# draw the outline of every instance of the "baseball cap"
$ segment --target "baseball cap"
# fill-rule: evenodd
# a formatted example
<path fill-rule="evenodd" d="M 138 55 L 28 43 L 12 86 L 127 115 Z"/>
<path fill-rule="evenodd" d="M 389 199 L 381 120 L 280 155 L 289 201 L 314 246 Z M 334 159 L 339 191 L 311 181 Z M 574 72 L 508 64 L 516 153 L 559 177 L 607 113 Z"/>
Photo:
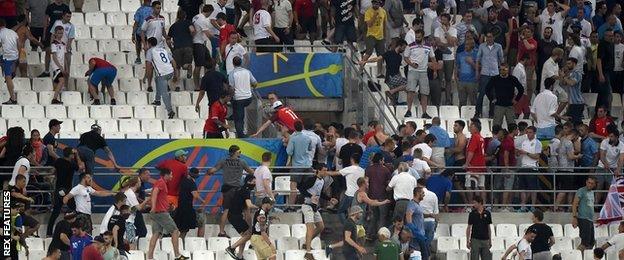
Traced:
<path fill-rule="evenodd" d="M 92 132 L 94 130 L 99 130 L 97 131 L 101 130 L 101 128 L 98 124 L 93 124 L 91 127 Z"/>
<path fill-rule="evenodd" d="M 176 157 L 185 156 L 189 153 L 187 151 L 183 150 L 179 150 L 175 151 L 174 156 Z"/>
<path fill-rule="evenodd" d="M 104 243 L 106 242 L 102 236 L 100 235 L 97 236 L 92 240 L 96 242 Z"/>
<path fill-rule="evenodd" d="M 353 215 L 355 214 L 362 213 L 363 211 L 361 207 L 356 205 L 355 206 L 351 206 L 349 210 L 349 215 Z"/>
<path fill-rule="evenodd" d="M 283 105 L 281 101 L 277 100 L 279 101 L 275 101 L 272 105 L 272 109 L 276 109 L 281 106 Z"/>
<path fill-rule="evenodd" d="M 50 120 L 48 125 L 50 129 L 51 128 L 54 126 L 62 124 L 63 122 L 56 119 L 51 119 L 53 120 Z"/>

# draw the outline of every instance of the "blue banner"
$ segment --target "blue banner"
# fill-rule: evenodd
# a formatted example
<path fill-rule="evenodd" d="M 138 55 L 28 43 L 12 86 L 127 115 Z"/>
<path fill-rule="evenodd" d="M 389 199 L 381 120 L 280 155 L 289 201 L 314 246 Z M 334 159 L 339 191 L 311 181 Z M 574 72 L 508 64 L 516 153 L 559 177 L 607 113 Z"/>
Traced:
<path fill-rule="evenodd" d="M 241 150 L 241 157 L 251 166 L 258 166 L 262 161 L 261 157 L 264 152 L 272 152 L 272 165 L 279 166 L 285 166 L 287 159 L 287 155 L 281 139 L 196 139 L 162 140 L 153 139 L 145 140 L 106 140 L 120 166 L 136 169 L 143 167 L 153 167 L 161 161 L 173 158 L 175 151 L 182 149 L 188 151 L 187 162 L 187 167 L 212 167 L 221 159 L 228 157 L 228 150 L 231 145 L 238 145 Z M 110 168 L 110 175 L 96 176 L 93 185 L 95 189 L 112 190 L 121 178 L 121 174 L 112 171 L 113 165 L 104 152 L 100 150 L 96 155 L 96 167 L 103 167 Z M 222 176 L 220 172 L 208 177 L 203 169 L 196 181 L 199 190 L 219 190 L 222 182 Z M 208 205 L 220 205 L 222 200 L 221 193 L 203 192 L 201 195 Z M 78 144 L 78 140 L 60 140 L 59 149 L 68 146 L 74 147 Z M 103 199 L 99 198 L 93 198 L 93 203 L 111 205 L 112 198 Z M 94 212 L 104 212 L 108 208 L 93 207 Z M 217 212 L 219 207 L 206 207 L 207 211 Z M 122 173 L 132 173 L 136 170 L 122 170 Z M 153 170 L 151 174 L 159 174 Z M 74 177 L 74 185 L 78 180 Z"/>
<path fill-rule="evenodd" d="M 333 53 L 254 53 L 251 56 L 250 69 L 258 82 L 257 89 L 262 97 L 266 97 L 270 92 L 274 92 L 281 97 L 287 97 L 304 98 L 314 97 L 318 98 L 325 97 L 343 97 L 343 67 L 342 54 Z"/>

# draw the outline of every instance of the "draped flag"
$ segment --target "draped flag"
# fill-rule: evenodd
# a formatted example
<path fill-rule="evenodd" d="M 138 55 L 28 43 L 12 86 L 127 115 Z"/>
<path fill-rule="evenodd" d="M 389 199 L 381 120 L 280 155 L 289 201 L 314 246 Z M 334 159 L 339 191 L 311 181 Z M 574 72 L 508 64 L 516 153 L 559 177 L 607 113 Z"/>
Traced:
<path fill-rule="evenodd" d="M 624 177 L 620 177 L 613 180 L 611 184 L 604 204 L 600 212 L 599 219 L 596 221 L 600 224 L 606 224 L 624 219 Z"/>

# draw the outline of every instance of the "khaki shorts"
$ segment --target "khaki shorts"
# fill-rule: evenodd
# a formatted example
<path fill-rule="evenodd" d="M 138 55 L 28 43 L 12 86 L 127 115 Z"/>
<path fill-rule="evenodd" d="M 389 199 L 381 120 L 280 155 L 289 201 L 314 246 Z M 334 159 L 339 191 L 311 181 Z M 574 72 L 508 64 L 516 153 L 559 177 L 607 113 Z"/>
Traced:
<path fill-rule="evenodd" d="M 160 235 L 170 234 L 177 230 L 178 230 L 176 225 L 170 214 L 167 212 L 162 212 L 158 213 L 151 213 L 150 215 L 152 219 L 152 230 L 153 234 L 162 234 Z"/>
<path fill-rule="evenodd" d="M 311 206 L 303 204 L 301 208 L 301 212 L 303 213 L 304 223 L 306 224 L 323 222 L 322 217 L 319 211 L 314 211 Z"/>
<path fill-rule="evenodd" d="M 426 95 L 428 96 L 430 94 L 429 81 L 427 74 L 427 72 L 414 71 L 410 70 L 409 72 L 408 70 L 407 85 L 406 90 L 412 92 L 417 92 L 422 95 Z"/>
<path fill-rule="evenodd" d="M 250 241 L 251 244 L 256 254 L 257 259 L 267 259 L 271 257 L 276 255 L 276 251 L 274 247 L 273 247 L 269 244 L 259 235 L 252 235 Z"/>

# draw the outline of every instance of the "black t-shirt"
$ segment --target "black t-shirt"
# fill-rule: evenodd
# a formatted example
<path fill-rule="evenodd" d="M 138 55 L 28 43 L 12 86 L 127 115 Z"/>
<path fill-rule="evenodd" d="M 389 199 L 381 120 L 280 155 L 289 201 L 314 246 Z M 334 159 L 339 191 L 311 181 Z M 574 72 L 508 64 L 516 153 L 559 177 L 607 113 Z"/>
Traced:
<path fill-rule="evenodd" d="M 403 59 L 402 55 L 398 53 L 394 50 L 390 50 L 390 51 L 385 52 L 382 56 L 384 60 L 386 63 L 386 70 L 387 78 L 391 78 L 390 77 L 395 75 L 400 74 L 400 69 L 401 63 Z"/>
<path fill-rule="evenodd" d="M 475 239 L 484 240 L 490 239 L 490 235 L 488 231 L 489 225 L 492 224 L 491 215 L 490 211 L 484 210 L 482 215 L 478 213 L 479 212 L 474 209 L 470 212 L 469 217 L 468 224 L 472 226 L 471 238 Z"/>
<path fill-rule="evenodd" d="M 354 24 L 354 10 L 356 7 L 356 0 L 332 0 L 331 3 L 332 6 L 335 10 L 335 20 L 336 24 Z"/>
<path fill-rule="evenodd" d="M 246 200 L 250 199 L 250 194 L 251 194 L 250 190 L 244 187 L 243 187 L 239 189 L 238 189 L 230 206 L 229 213 L 230 214 L 242 214 L 244 208 L 245 209 L 246 207 Z"/>
<path fill-rule="evenodd" d="M 11 205 L 15 205 L 17 203 L 23 203 L 27 209 L 28 207 L 29 209 L 30 201 L 21 198 L 15 197 L 13 196 L 13 192 L 23 194 L 24 190 L 19 188 L 15 186 L 9 186 L 9 190 L 11 194 L 10 199 L 11 197 Z"/>
<path fill-rule="evenodd" d="M 192 192 L 197 190 L 197 187 L 195 182 L 187 177 L 186 177 L 181 180 L 180 186 L 179 199 L 179 204 L 181 208 L 188 208 L 192 209 L 193 207 L 193 197 Z"/>
<path fill-rule="evenodd" d="M 70 10 L 69 6 L 63 3 L 60 5 L 54 4 L 56 3 L 52 3 L 48 5 L 46 9 L 45 14 L 50 17 L 50 22 L 46 32 L 49 32 L 51 28 L 57 20 L 63 19 L 62 18 L 63 14 L 70 11 Z"/>
<path fill-rule="evenodd" d="M 56 138 L 49 132 L 44 136 L 43 141 L 45 151 L 43 152 L 48 153 L 47 149 L 47 145 L 51 145 L 56 149 L 57 147 L 57 143 Z M 45 165 L 48 166 L 54 165 L 53 164 L 54 161 L 51 156 L 46 157 L 48 158 Z"/>
<path fill-rule="evenodd" d="M 541 67 L 542 66 L 546 60 L 550 58 L 552 54 L 552 51 L 557 47 L 558 47 L 556 42 L 552 41 L 552 40 L 547 42 L 541 39 L 538 42 L 538 50 L 537 48 L 538 54 L 538 63 Z"/>
<path fill-rule="evenodd" d="M 357 241 L 357 229 L 356 224 L 351 218 L 347 218 L 344 225 L 343 237 L 344 239 L 344 232 L 349 231 L 351 232 L 350 236 L 353 241 Z M 357 250 L 347 243 L 344 243 L 344 249 L 346 250 L 353 251 L 357 251 Z"/>
<path fill-rule="evenodd" d="M 83 133 L 80 137 L 78 146 L 85 146 L 89 148 L 94 151 L 94 152 L 107 146 L 107 144 L 105 140 L 101 135 L 96 132 L 98 131 L 88 131 L 90 132 Z"/>
<path fill-rule="evenodd" d="M 342 161 L 342 165 L 344 169 L 345 168 L 349 166 L 351 166 L 350 158 L 353 154 L 358 153 L 361 155 L 363 154 L 363 150 L 361 146 L 357 144 L 353 143 L 348 143 L 341 147 L 339 157 Z"/>
<path fill-rule="evenodd" d="M 261 208 L 255 212 L 252 222 L 252 235 L 261 235 L 261 232 L 266 232 L 267 230 L 269 221 L 268 220 L 268 213 L 266 212 Z M 263 231 L 261 224 L 259 222 L 259 218 L 264 216 L 265 220 L 265 226 Z"/>
<path fill-rule="evenodd" d="M 613 70 L 615 61 L 614 44 L 603 40 L 598 44 L 597 55 L 600 60 L 601 58 L 602 66 L 602 71 L 604 72 L 608 71 Z"/>
<path fill-rule="evenodd" d="M 178 49 L 186 47 L 192 47 L 192 39 L 193 37 L 189 28 L 192 24 L 190 20 L 182 20 L 178 21 L 171 25 L 169 29 L 168 36 L 173 38 L 173 45 L 174 49 Z"/>
<path fill-rule="evenodd" d="M 125 250 L 124 248 L 124 244 L 123 240 L 125 232 L 125 225 L 126 219 L 125 219 L 120 215 L 112 215 L 110 219 L 107 228 L 107 230 L 112 232 L 114 227 L 114 226 L 118 226 L 118 228 L 117 239 L 119 243 L 115 247 L 121 250 Z"/>
<path fill-rule="evenodd" d="M 219 72 L 214 70 L 210 70 L 202 77 L 201 84 L 201 89 L 205 91 L 210 105 L 219 99 L 219 97 L 224 90 L 224 83 L 228 83 L 227 78 L 223 74 Z"/>
<path fill-rule="evenodd" d="M 497 43 L 501 44 L 501 45 L 504 49 L 506 45 L 506 38 L 505 36 L 508 30 L 507 26 L 508 25 L 498 20 L 494 23 L 490 22 L 485 23 L 484 30 L 486 32 L 493 32 L 494 40 Z"/>
<path fill-rule="evenodd" d="M 71 238 L 72 234 L 71 225 L 68 221 L 64 220 L 61 220 L 55 225 L 52 240 L 49 246 L 51 248 L 58 248 L 62 251 L 69 251 L 70 247 L 64 243 L 63 242 L 60 238 L 61 234 L 65 234 L 68 238 Z"/>
<path fill-rule="evenodd" d="M 61 158 L 52 163 L 55 169 L 56 181 L 56 191 L 63 189 L 67 194 L 73 186 L 72 183 L 73 177 L 75 172 L 78 171 L 78 167 L 75 163 L 63 158 Z"/>
<path fill-rule="evenodd" d="M 554 236 L 551 227 L 546 224 L 542 223 L 537 223 L 530 226 L 529 228 L 534 230 L 537 232 L 534 240 L 531 244 L 531 248 L 533 253 L 537 253 L 550 250 L 549 242 L 549 238 Z"/>

